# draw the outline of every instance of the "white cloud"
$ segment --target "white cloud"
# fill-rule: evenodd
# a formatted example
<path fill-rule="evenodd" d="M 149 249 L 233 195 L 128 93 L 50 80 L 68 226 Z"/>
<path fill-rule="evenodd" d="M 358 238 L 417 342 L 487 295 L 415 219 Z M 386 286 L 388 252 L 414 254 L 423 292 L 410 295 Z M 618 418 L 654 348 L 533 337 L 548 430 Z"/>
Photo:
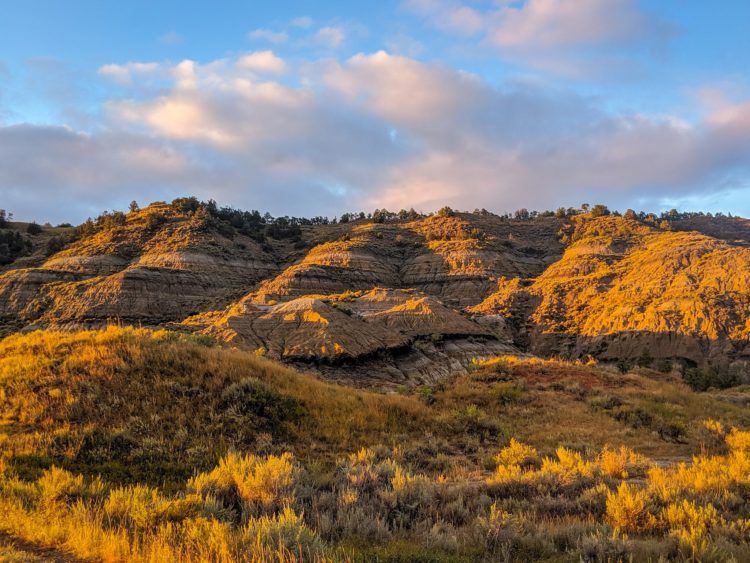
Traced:
<path fill-rule="evenodd" d="M 261 28 L 252 31 L 248 33 L 248 38 L 252 40 L 264 41 L 276 44 L 281 44 L 286 42 L 289 38 L 288 33 L 281 31 L 276 31 Z"/>
<path fill-rule="evenodd" d="M 129 62 L 123 65 L 113 64 L 102 65 L 98 70 L 99 74 L 109 78 L 115 82 L 122 85 L 128 85 L 132 83 L 133 75 L 154 73 L 161 67 L 156 63 Z"/>
<path fill-rule="evenodd" d="M 312 26 L 314 20 L 308 16 L 302 16 L 293 19 L 290 23 L 291 26 L 306 29 Z"/>
<path fill-rule="evenodd" d="M 596 101 L 567 91 L 524 85 L 493 86 L 475 75 L 382 52 L 357 55 L 344 61 L 312 61 L 283 82 L 243 68 L 243 59 L 222 59 L 203 64 L 187 60 L 174 65 L 156 64 L 162 79 L 152 85 L 148 73 L 128 71 L 134 95 L 107 103 L 107 121 L 90 134 L 63 128 L 26 126 L 0 128 L 0 181 L 6 206 L 21 216 L 28 210 L 55 220 L 86 218 L 92 208 L 106 208 L 135 199 L 146 201 L 191 194 L 239 206 L 295 215 L 337 214 L 346 209 L 380 207 L 433 209 L 446 204 L 463 209 L 511 210 L 520 207 L 544 209 L 596 200 L 620 208 L 647 205 L 724 192 L 750 175 L 750 101 L 717 101 L 699 122 L 691 122 L 674 115 L 615 114 Z M 256 67 L 273 66 L 271 56 L 254 54 Z M 129 65 L 114 65 L 103 74 L 116 76 Z"/>
<path fill-rule="evenodd" d="M 283 59 L 279 58 L 269 50 L 250 53 L 239 58 L 236 65 L 240 68 L 261 73 L 280 74 L 284 73 L 286 69 L 286 65 Z"/>
<path fill-rule="evenodd" d="M 635 0 L 577 0 L 573 2 L 562 0 L 528 0 L 520 5 L 508 4 L 493 15 L 497 18 L 491 27 L 490 38 L 496 44 L 502 47 L 526 49 L 555 49 L 615 42 L 625 42 L 639 38 L 651 31 L 652 21 L 640 12 Z"/>
<path fill-rule="evenodd" d="M 436 27 L 443 31 L 458 33 L 464 35 L 473 35 L 482 31 L 485 27 L 484 15 L 479 11 L 456 0 L 405 0 L 404 6 L 407 10 L 423 16 Z"/>
<path fill-rule="evenodd" d="M 386 40 L 387 51 L 400 55 L 411 57 L 416 57 L 420 55 L 425 51 L 425 47 L 420 41 L 409 35 L 404 33 L 397 33 Z"/>

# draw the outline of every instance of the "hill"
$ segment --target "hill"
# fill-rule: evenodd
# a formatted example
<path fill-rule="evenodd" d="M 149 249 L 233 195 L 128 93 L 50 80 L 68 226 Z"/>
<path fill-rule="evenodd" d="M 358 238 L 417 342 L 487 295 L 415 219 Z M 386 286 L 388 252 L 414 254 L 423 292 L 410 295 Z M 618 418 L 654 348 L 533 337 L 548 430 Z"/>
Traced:
<path fill-rule="evenodd" d="M 750 249 L 699 233 L 664 230 L 619 217 L 584 218 L 574 218 L 572 240 L 561 259 L 525 287 L 505 279 L 495 294 L 470 310 L 476 313 L 505 313 L 516 319 L 516 338 L 524 341 L 530 351 L 541 354 L 562 354 L 572 358 L 591 355 L 604 360 L 637 360 L 642 357 L 680 362 L 688 366 L 709 362 L 746 370 L 750 354 L 748 346 L 750 334 Z"/>
<path fill-rule="evenodd" d="M 472 360 L 508 353 L 597 359 L 625 366 L 640 365 L 680 370 L 705 387 L 750 381 L 750 312 L 748 226 L 743 218 L 669 212 L 660 220 L 644 214 L 613 215 L 601 210 L 499 216 L 483 211 L 464 213 L 446 210 L 428 216 L 412 212 L 347 215 L 343 222 L 269 217 L 181 197 L 170 204 L 159 203 L 127 213 L 108 213 L 76 229 L 44 227 L 28 241 L 30 255 L 12 260 L 0 275 L 0 330 L 6 332 L 37 327 L 100 327 L 113 322 L 205 333 L 220 340 L 334 379 L 360 385 L 416 385 L 467 371 Z"/>

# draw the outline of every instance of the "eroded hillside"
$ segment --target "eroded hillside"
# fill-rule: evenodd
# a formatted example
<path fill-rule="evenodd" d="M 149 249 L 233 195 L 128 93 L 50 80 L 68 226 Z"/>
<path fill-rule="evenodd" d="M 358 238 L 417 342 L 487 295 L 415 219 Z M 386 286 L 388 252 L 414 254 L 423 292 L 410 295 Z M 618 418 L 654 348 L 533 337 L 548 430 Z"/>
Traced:
<path fill-rule="evenodd" d="M 517 338 L 534 352 L 544 354 L 569 354 L 575 357 L 590 355 L 610 360 L 646 357 L 681 360 L 692 363 L 750 359 L 748 340 L 750 333 L 750 249 L 699 233 L 664 230 L 619 217 L 586 218 L 577 217 L 571 241 L 562 258 L 525 287 L 514 280 L 502 280 L 497 292 L 470 310 L 479 314 L 493 312 L 514 318 Z"/>
<path fill-rule="evenodd" d="M 472 359 L 510 352 L 581 358 L 589 355 L 612 362 L 690 366 L 727 365 L 745 377 L 750 353 L 750 253 L 747 221 L 739 218 L 676 215 L 660 222 L 648 217 L 569 213 L 504 218 L 487 212 L 383 215 L 374 219 L 352 217 L 346 222 L 278 220 L 185 199 L 179 204 L 156 204 L 127 214 L 107 215 L 93 227 L 69 231 L 44 253 L 39 243 L 27 243 L 31 255 L 12 260 L 0 275 L 0 320 L 7 331 L 32 326 L 99 326 L 113 322 L 168 326 L 207 334 L 229 344 L 292 363 L 334 378 L 360 382 L 385 381 L 415 385 L 465 371 Z M 38 237 L 50 239 L 52 231 L 44 228 Z"/>

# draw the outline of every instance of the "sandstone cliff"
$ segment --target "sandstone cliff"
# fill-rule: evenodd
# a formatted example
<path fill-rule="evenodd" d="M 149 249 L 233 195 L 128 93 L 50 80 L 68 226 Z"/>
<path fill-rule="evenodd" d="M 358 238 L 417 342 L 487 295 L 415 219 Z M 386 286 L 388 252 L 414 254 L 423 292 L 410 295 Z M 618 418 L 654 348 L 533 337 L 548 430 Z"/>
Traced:
<path fill-rule="evenodd" d="M 231 240 L 221 235 L 203 219 L 178 213 L 165 205 L 154 205 L 142 211 L 129 214 L 124 224 L 107 229 L 77 241 L 52 256 L 38 267 L 11 269 L 0 275 L 0 318 L 6 322 L 51 324 L 104 322 L 110 320 L 155 323 L 180 319 L 208 308 L 226 305 L 254 284 L 277 271 L 279 266 L 256 242 L 246 237 L 236 236 Z"/>

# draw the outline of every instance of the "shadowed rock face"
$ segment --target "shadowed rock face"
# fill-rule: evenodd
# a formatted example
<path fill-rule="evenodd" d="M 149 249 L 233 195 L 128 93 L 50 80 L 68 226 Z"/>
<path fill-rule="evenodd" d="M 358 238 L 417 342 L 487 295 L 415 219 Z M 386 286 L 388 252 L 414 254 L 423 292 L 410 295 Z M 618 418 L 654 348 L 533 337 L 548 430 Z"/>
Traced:
<path fill-rule="evenodd" d="M 0 319 L 12 322 L 54 324 L 75 322 L 94 323 L 117 319 L 124 321 L 154 323 L 178 320 L 206 309 L 226 305 L 243 294 L 249 287 L 277 271 L 279 266 L 253 241 L 244 237 L 227 238 L 214 231 L 202 219 L 171 213 L 165 205 L 129 215 L 125 224 L 78 241 L 50 257 L 38 268 L 8 271 L 0 275 Z M 160 213 L 165 219 L 157 228 L 149 228 L 146 223 L 149 213 Z"/>
<path fill-rule="evenodd" d="M 157 325 L 179 322 L 182 330 L 205 331 L 226 342 L 291 362 L 303 362 L 329 377 L 389 378 L 393 381 L 426 381 L 465 369 L 474 357 L 522 350 L 544 355 L 594 356 L 604 360 L 635 359 L 647 352 L 653 358 L 680 359 L 692 364 L 750 359 L 750 229 L 746 220 L 734 218 L 697 218 L 673 222 L 673 231 L 616 216 L 510 220 L 482 213 L 430 217 L 379 224 L 364 220 L 343 224 L 302 226 L 301 240 L 249 238 L 205 214 L 180 212 L 168 205 L 158 204 L 127 215 L 125 222 L 69 243 L 59 252 L 46 257 L 42 251 L 8 266 L 0 274 L 0 323 L 12 327 L 101 323 L 116 321 Z"/>

